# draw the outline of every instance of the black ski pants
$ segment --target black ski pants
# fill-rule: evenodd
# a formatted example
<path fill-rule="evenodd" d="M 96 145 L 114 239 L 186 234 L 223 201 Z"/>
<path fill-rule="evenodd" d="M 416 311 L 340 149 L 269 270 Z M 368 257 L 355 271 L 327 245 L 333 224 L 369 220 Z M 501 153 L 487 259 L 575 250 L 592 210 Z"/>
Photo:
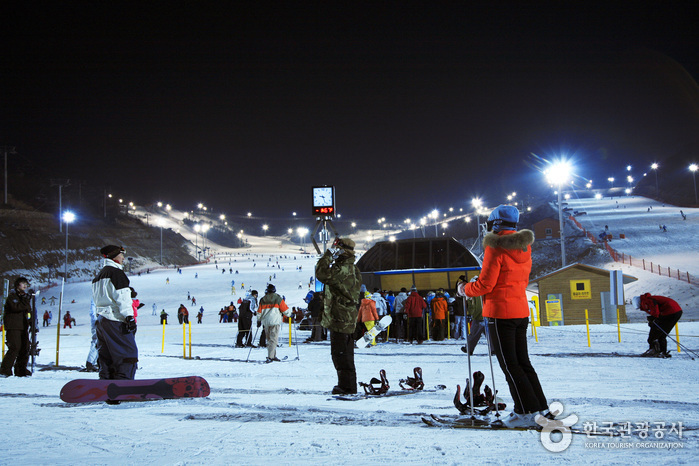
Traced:
<path fill-rule="evenodd" d="M 6 332 L 6 341 L 8 349 L 2 361 L 0 372 L 6 375 L 11 375 L 13 365 L 15 369 L 15 375 L 20 374 L 24 374 L 27 370 L 27 366 L 29 358 L 29 347 L 30 349 L 28 330 L 16 329 L 8 329 Z"/>
<path fill-rule="evenodd" d="M 421 344 L 423 340 L 423 329 L 424 321 L 423 317 L 408 317 L 408 323 L 407 336 L 406 340 L 412 343 L 413 340 L 417 340 Z"/>
<path fill-rule="evenodd" d="M 667 351 L 667 336 L 681 317 L 683 311 L 680 311 L 673 314 L 662 316 L 660 316 L 649 322 L 650 330 L 648 339 L 649 347 L 653 349 L 653 343 L 656 339 L 658 341 L 659 351 L 663 353 Z"/>
<path fill-rule="evenodd" d="M 514 404 L 514 412 L 520 414 L 532 413 L 548 409 L 548 404 L 536 372 L 530 362 L 527 347 L 527 330 L 529 319 L 525 317 L 516 319 L 488 319 L 488 332 L 492 351 L 496 356 L 507 381 Z"/>
<path fill-rule="evenodd" d="M 356 370 L 354 360 L 354 349 L 355 341 L 352 334 L 348 334 L 331 331 L 330 339 L 331 345 L 331 355 L 333 363 L 338 375 L 338 385 L 345 393 L 356 393 L 357 389 L 356 374 Z"/>
<path fill-rule="evenodd" d="M 236 344 L 239 346 L 247 346 L 251 345 L 252 339 L 251 327 L 252 325 L 252 313 L 241 313 L 238 322 L 238 330 L 239 330 Z"/>

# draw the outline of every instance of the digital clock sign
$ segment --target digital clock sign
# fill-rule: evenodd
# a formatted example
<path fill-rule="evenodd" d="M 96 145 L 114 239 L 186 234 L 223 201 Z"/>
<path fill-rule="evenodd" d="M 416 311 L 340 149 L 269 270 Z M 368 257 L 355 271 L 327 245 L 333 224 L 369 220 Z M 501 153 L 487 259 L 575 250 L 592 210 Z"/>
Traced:
<path fill-rule="evenodd" d="M 335 205 L 334 186 L 316 186 L 312 188 L 313 194 L 313 204 L 312 211 L 314 216 L 335 216 Z"/>

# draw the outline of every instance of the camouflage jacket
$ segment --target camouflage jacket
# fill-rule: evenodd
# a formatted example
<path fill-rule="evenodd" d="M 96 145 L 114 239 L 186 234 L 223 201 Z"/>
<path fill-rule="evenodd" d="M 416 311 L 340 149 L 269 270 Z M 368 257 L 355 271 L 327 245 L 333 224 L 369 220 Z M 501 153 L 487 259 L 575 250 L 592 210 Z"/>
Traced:
<path fill-rule="evenodd" d="M 336 332 L 350 334 L 354 332 L 358 314 L 357 308 L 359 291 L 361 284 L 361 273 L 354 263 L 355 257 L 353 253 L 345 251 L 333 262 L 331 251 L 326 251 L 317 263 L 315 272 L 318 280 L 325 284 L 324 297 L 324 308 L 322 320 L 322 326 Z"/>

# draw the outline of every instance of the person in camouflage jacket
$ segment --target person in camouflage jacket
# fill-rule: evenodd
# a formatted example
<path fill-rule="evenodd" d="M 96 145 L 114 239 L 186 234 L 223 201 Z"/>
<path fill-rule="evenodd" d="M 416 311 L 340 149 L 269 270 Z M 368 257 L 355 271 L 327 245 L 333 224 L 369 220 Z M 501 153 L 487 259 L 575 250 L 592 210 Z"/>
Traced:
<path fill-rule="evenodd" d="M 357 319 L 357 300 L 361 284 L 361 275 L 355 264 L 354 241 L 348 238 L 336 238 L 332 248 L 328 249 L 318 262 L 315 270 L 317 279 L 325 284 L 324 295 L 324 307 L 321 325 L 331 331 L 331 356 L 338 375 L 338 383 L 332 390 L 332 394 L 353 394 L 357 392 L 356 373 L 354 361 L 354 340 L 353 335 Z"/>

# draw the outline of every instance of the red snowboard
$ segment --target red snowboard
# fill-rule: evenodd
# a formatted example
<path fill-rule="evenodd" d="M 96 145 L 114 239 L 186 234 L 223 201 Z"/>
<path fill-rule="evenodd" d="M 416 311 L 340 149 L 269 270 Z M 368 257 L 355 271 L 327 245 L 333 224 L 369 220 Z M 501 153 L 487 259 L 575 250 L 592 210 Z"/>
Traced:
<path fill-rule="evenodd" d="M 204 378 L 196 376 L 159 379 L 135 380 L 123 380 L 79 379 L 68 382 L 61 390 L 60 397 L 63 401 L 71 403 L 80 403 L 112 400 L 119 401 L 137 401 L 161 399 L 170 399 L 194 397 L 207 397 L 210 393 L 210 387 Z"/>

